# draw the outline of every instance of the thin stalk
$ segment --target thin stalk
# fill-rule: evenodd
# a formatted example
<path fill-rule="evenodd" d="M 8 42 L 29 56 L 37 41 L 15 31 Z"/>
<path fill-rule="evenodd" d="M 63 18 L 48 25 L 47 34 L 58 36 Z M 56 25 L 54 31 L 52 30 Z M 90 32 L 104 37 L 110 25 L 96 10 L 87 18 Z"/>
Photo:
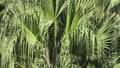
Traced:
<path fill-rule="evenodd" d="M 57 51 L 57 20 L 55 18 L 54 23 L 54 51 L 53 55 L 54 59 L 53 57 L 54 61 L 53 60 L 54 64 L 53 63 L 54 67 L 56 63 Z"/>

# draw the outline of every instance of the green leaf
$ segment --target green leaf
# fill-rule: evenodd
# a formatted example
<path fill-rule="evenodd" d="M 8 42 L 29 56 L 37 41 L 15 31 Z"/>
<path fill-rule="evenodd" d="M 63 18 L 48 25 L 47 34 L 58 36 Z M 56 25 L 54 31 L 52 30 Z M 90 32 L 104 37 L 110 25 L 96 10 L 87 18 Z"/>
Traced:
<path fill-rule="evenodd" d="M 118 64 L 117 64 L 112 68 L 120 68 L 120 63 Z"/>
<path fill-rule="evenodd" d="M 42 0 L 42 6 L 44 13 L 45 11 L 46 18 L 54 20 L 52 19 L 56 18 L 54 16 L 54 12 L 53 1 L 51 0 Z"/>

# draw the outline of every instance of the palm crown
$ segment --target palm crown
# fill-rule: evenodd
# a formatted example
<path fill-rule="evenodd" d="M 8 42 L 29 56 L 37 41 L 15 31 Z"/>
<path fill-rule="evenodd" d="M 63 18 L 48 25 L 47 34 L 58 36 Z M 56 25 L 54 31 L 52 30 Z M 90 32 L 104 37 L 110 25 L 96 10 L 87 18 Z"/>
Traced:
<path fill-rule="evenodd" d="M 119 11 L 120 1 L 118 0 L 3 0 L 1 1 L 0 2 L 0 67 L 5 68 L 79 68 L 77 67 L 84 68 L 119 68 L 120 64 L 119 61 L 120 49 L 119 51 L 120 45 L 119 46 L 120 40 L 120 16 Z"/>

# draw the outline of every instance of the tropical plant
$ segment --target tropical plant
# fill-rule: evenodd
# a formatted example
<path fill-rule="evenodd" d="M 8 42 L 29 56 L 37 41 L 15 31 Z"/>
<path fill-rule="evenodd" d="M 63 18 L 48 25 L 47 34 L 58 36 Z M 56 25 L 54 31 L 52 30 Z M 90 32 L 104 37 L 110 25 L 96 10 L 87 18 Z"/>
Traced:
<path fill-rule="evenodd" d="M 119 9 L 120 5 L 120 1 L 118 0 L 1 0 L 0 3 L 0 68 L 118 68 L 120 63 L 120 30 L 120 13 Z"/>

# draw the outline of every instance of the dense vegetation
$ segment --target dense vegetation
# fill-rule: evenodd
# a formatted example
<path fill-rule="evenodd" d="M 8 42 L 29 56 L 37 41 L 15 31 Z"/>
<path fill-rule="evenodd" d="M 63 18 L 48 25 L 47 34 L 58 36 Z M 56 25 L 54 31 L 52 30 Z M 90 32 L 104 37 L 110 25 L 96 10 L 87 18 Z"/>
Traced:
<path fill-rule="evenodd" d="M 119 68 L 120 66 L 120 0 L 0 0 L 0 68 Z"/>

